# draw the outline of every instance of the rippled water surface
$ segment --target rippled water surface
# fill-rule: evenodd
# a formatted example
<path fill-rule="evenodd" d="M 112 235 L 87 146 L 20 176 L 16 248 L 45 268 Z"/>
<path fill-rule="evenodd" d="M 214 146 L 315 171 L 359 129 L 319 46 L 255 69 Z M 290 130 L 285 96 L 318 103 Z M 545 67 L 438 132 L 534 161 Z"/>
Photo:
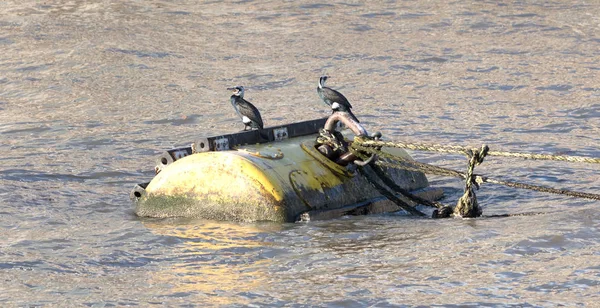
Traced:
<path fill-rule="evenodd" d="M 449 220 L 412 219 L 402 215 L 352 217 L 302 224 L 236 223 L 190 220 L 153 220 L 136 218 L 127 195 L 133 186 L 152 178 L 155 156 L 166 149 L 188 144 L 197 137 L 237 131 L 242 128 L 228 100 L 227 86 L 245 85 L 247 98 L 261 109 L 267 126 L 321 117 L 327 114 L 314 91 L 320 74 L 332 75 L 329 85 L 345 93 L 368 131 L 380 130 L 390 140 L 478 146 L 485 142 L 491 149 L 600 157 L 600 4 L 596 1 L 434 1 L 238 1 L 158 1 L 9 0 L 0 2 L 0 306 L 105 306 L 328 306 L 332 307 L 397 306 L 595 306 L 600 298 L 600 202 L 485 185 L 477 193 L 485 215 L 539 211 L 547 214 L 499 219 Z M 492 157 L 476 169 L 481 173 L 510 180 L 600 194 L 599 165 L 512 160 Z M 439 154 L 411 153 L 422 161 L 464 170 L 466 162 L 460 157 Z M 453 204 L 460 194 L 461 183 L 453 179 L 430 177 L 431 184 L 445 189 L 447 203 Z"/>

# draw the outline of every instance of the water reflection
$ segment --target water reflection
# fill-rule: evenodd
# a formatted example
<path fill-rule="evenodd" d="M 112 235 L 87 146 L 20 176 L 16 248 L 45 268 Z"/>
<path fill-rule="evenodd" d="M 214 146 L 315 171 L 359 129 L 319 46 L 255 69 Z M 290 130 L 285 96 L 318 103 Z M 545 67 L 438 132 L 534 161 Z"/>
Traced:
<path fill-rule="evenodd" d="M 239 224 L 222 222 L 204 221 L 172 222 L 146 221 L 142 223 L 156 235 L 171 237 L 177 240 L 173 248 L 170 260 L 158 271 L 151 275 L 151 284 L 169 286 L 171 295 L 185 296 L 192 295 L 207 297 L 212 304 L 224 305 L 233 303 L 242 304 L 256 293 L 263 286 L 269 283 L 267 270 L 273 261 L 272 243 L 265 241 L 265 237 L 269 234 L 283 229 L 282 224 Z"/>

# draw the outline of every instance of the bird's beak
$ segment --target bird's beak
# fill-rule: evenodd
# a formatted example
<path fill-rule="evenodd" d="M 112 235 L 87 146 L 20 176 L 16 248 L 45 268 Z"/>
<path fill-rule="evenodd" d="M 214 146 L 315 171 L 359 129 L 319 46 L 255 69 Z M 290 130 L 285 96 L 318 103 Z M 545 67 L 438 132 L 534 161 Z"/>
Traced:
<path fill-rule="evenodd" d="M 237 89 L 235 88 L 227 88 L 227 90 L 234 91 Z"/>

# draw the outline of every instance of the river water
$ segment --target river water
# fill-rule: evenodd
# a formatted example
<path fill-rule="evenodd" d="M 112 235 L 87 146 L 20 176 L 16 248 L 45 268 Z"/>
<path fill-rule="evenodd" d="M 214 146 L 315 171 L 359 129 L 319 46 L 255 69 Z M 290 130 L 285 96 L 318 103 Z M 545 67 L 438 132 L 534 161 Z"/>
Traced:
<path fill-rule="evenodd" d="M 128 195 L 133 186 L 152 178 L 155 156 L 167 149 L 188 144 L 198 137 L 239 131 L 242 127 L 230 104 L 228 86 L 245 85 L 247 98 L 261 110 L 267 126 L 318 118 L 328 114 L 315 91 L 319 75 L 330 74 L 329 85 L 347 95 L 367 131 L 381 131 L 388 140 L 478 146 L 484 143 L 497 150 L 600 157 L 600 5 L 599 1 L 402 1 L 286 1 L 96 0 L 5 0 L 0 3 L 0 303 L 4 307 L 139 306 L 200 307 L 209 306 L 380 307 L 397 306 L 595 306 L 600 298 L 600 202 L 484 184 L 477 194 L 485 215 L 544 211 L 540 216 L 443 220 L 415 219 L 399 214 L 352 217 L 296 224 L 234 223 L 183 219 L 155 220 L 135 217 Z M 600 194 L 600 166 L 592 164 L 532 161 L 489 157 L 476 171 L 496 178 Z M 466 160 L 460 156 L 411 152 L 418 160 L 465 171 Z M 454 204 L 463 186 L 458 180 L 431 176 L 430 183 L 446 190 L 445 203 Z"/>

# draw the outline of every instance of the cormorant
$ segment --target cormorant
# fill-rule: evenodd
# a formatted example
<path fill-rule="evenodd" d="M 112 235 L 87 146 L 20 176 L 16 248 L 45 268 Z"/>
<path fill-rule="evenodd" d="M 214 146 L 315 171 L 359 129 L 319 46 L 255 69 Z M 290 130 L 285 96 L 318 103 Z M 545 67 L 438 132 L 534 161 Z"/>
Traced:
<path fill-rule="evenodd" d="M 243 86 L 238 86 L 231 88 L 226 88 L 234 92 L 230 99 L 233 106 L 237 113 L 240 117 L 245 126 L 244 131 L 249 127 L 252 129 L 263 129 L 263 122 L 259 111 L 254 105 L 247 101 L 243 98 L 245 90 Z"/>
<path fill-rule="evenodd" d="M 330 77 L 326 76 L 321 76 L 319 80 L 317 91 L 318 94 L 325 104 L 331 107 L 333 111 L 343 111 L 348 113 L 356 122 L 360 122 L 356 117 L 351 111 L 352 106 L 346 98 L 339 92 L 330 88 L 325 86 L 325 82 Z"/>

